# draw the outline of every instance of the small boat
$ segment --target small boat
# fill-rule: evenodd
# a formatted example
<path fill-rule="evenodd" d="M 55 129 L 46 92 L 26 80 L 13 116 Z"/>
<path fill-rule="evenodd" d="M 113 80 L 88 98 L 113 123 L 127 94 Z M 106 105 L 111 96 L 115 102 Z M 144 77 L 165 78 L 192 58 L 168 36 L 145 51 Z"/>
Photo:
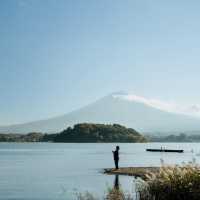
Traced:
<path fill-rule="evenodd" d="M 146 149 L 146 151 L 157 152 L 171 152 L 182 153 L 185 151 L 183 150 L 168 149 L 164 149 L 160 148 L 162 149 Z"/>

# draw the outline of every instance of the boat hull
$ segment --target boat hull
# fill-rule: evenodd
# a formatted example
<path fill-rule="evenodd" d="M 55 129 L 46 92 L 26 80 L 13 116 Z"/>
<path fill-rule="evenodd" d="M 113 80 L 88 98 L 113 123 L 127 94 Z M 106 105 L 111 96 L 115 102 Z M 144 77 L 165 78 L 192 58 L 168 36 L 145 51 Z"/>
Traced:
<path fill-rule="evenodd" d="M 146 151 L 155 152 L 170 152 L 179 153 L 183 153 L 184 151 L 185 150 L 180 150 L 166 149 L 146 149 Z"/>

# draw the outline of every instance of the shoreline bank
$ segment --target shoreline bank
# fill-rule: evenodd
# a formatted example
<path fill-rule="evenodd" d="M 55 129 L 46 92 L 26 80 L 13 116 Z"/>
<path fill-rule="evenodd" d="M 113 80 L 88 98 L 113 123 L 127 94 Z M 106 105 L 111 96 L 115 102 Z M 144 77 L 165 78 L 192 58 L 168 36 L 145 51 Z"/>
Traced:
<path fill-rule="evenodd" d="M 103 172 L 104 174 L 111 175 L 121 175 L 132 176 L 141 178 L 145 180 L 146 178 L 145 174 L 154 173 L 159 171 L 160 167 L 122 167 L 118 169 L 112 168 L 105 168 Z"/>

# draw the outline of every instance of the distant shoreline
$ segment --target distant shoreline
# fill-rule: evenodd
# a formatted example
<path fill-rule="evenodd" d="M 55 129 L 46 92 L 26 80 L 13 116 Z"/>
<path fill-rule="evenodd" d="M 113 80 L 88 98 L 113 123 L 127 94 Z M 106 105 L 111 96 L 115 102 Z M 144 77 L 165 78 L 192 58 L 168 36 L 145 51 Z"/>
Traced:
<path fill-rule="evenodd" d="M 52 134 L 47 134 L 39 133 L 35 132 L 26 134 L 0 134 L 0 142 L 54 142 L 58 143 L 62 142 L 67 143 L 102 143 L 117 142 L 130 143 L 143 142 L 147 142 L 147 139 L 141 134 L 135 130 L 131 128 L 127 128 L 124 126 L 117 124 L 104 124 L 84 123 L 80 123 L 82 124 L 77 124 L 72 127 L 69 127 L 62 131 L 63 132 Z"/>

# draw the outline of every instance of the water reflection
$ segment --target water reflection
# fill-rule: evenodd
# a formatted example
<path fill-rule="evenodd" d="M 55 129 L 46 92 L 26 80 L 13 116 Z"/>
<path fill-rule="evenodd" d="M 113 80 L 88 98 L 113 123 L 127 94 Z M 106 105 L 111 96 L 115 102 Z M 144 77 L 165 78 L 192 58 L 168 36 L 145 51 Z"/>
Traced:
<path fill-rule="evenodd" d="M 114 188 L 117 190 L 119 190 L 119 175 L 115 175 Z"/>
<path fill-rule="evenodd" d="M 114 178 L 113 187 L 109 188 L 106 193 L 106 194 L 103 195 L 102 198 L 99 198 L 94 194 L 87 191 L 85 192 L 80 192 L 76 191 L 75 194 L 76 200 L 98 200 L 102 199 L 107 200 L 140 200 L 136 198 L 135 198 L 133 194 L 128 192 L 128 193 L 123 190 L 119 180 L 119 175 L 115 175 Z M 100 197 L 102 195 L 101 193 Z"/>
<path fill-rule="evenodd" d="M 115 175 L 114 184 L 113 183 L 113 188 L 110 188 L 112 189 L 108 192 L 107 197 L 106 199 L 109 200 L 121 200 L 125 199 L 125 196 L 121 188 L 121 186 L 119 180 L 119 175 Z"/>

